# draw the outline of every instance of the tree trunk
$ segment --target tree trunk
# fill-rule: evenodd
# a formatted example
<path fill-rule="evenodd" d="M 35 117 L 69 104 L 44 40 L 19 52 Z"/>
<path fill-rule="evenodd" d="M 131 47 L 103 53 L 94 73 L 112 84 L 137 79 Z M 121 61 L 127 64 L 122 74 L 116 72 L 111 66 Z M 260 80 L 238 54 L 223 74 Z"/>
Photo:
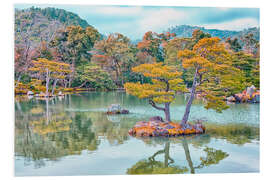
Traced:
<path fill-rule="evenodd" d="M 116 73 L 116 81 L 115 82 L 117 86 L 122 86 L 120 84 L 119 77 L 119 73 L 117 67 L 115 71 Z"/>
<path fill-rule="evenodd" d="M 165 118 L 167 122 L 171 122 L 170 117 L 170 103 L 165 103 L 165 108 L 161 107 L 158 107 L 154 101 L 150 99 L 149 100 L 149 104 L 153 106 L 151 107 L 153 107 L 158 110 L 164 111 L 165 115 Z"/>
<path fill-rule="evenodd" d="M 83 82 L 80 86 L 77 87 L 79 88 L 83 87 L 88 81 Z"/>
<path fill-rule="evenodd" d="M 187 123 L 190 112 L 190 110 L 195 94 L 197 84 L 196 81 L 198 69 L 196 69 L 194 76 L 193 82 L 192 86 L 191 93 L 190 97 L 186 105 L 186 107 L 184 115 L 181 122 L 181 125 L 186 125 L 186 123 Z"/>
<path fill-rule="evenodd" d="M 116 76 L 117 80 L 115 81 L 117 81 L 117 85 L 120 85 L 118 86 L 123 87 L 123 82 L 121 68 L 120 63 L 119 65 L 118 60 L 115 59 L 114 61 L 116 65 Z M 121 82 L 119 79 L 121 76 Z"/>
<path fill-rule="evenodd" d="M 47 122 L 46 120 L 46 125 L 50 124 L 49 123 L 49 101 L 47 97 L 46 100 L 46 118 Z"/>
<path fill-rule="evenodd" d="M 75 58 L 74 57 L 72 58 L 71 71 L 72 71 L 69 77 L 71 77 L 69 79 L 69 83 L 68 87 L 70 88 L 71 87 L 71 83 L 73 80 L 75 72 Z"/>
<path fill-rule="evenodd" d="M 170 115 L 170 103 L 165 103 L 165 111 L 164 109 L 166 120 L 167 122 L 171 122 Z"/>
<path fill-rule="evenodd" d="M 49 81 L 50 83 L 49 71 L 47 67 L 46 72 L 47 72 L 46 77 L 46 97 L 50 96 L 49 95 Z"/>
<path fill-rule="evenodd" d="M 15 86 L 15 89 L 17 87 L 20 81 L 21 77 L 21 72 L 17 80 L 17 82 Z"/>
<path fill-rule="evenodd" d="M 52 89 L 52 94 L 53 96 L 54 92 L 58 79 L 55 79 L 54 82 Z"/>
<path fill-rule="evenodd" d="M 185 138 L 182 140 L 182 144 L 185 152 L 186 159 L 188 162 L 190 169 L 191 174 L 194 174 L 195 172 L 195 170 L 193 166 L 193 162 L 192 162 L 189 150 L 188 144 L 186 139 Z"/>
<path fill-rule="evenodd" d="M 166 142 L 164 152 L 164 166 L 167 167 L 168 167 L 169 163 L 169 157 L 170 159 L 169 154 L 170 142 Z"/>

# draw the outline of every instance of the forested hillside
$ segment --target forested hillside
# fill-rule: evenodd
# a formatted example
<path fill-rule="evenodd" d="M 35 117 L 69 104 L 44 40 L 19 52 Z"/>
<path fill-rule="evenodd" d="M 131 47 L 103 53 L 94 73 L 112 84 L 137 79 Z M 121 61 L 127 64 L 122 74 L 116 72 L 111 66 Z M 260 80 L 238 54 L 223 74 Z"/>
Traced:
<path fill-rule="evenodd" d="M 260 37 L 259 34 L 260 29 L 255 27 L 253 28 L 245 29 L 241 31 L 220 30 L 216 29 L 207 29 L 203 27 L 197 26 L 184 25 L 180 25 L 178 26 L 172 27 L 167 30 L 168 32 L 175 33 L 177 37 L 191 37 L 194 30 L 199 29 L 206 33 L 208 33 L 213 37 L 218 37 L 222 39 L 230 38 L 234 37 L 238 37 L 239 38 L 251 33 L 254 34 L 254 38 L 258 41 Z"/>
<path fill-rule="evenodd" d="M 24 40 L 22 36 L 28 36 L 29 40 L 37 43 L 43 40 L 46 41 L 50 41 L 53 37 L 58 29 L 66 27 L 72 25 L 76 25 L 80 26 L 84 28 L 90 26 L 86 21 L 82 19 L 77 15 L 71 12 L 66 11 L 62 9 L 50 8 L 50 7 L 42 9 L 38 8 L 31 7 L 33 8 L 20 10 L 16 9 L 15 12 L 15 43 L 19 43 Z"/>
<path fill-rule="evenodd" d="M 219 37 L 218 43 L 225 47 L 229 54 L 230 62 L 241 71 L 243 82 L 246 86 L 253 84 L 259 88 L 259 28 L 254 28 L 238 32 L 234 31 L 210 30 L 201 27 L 191 26 L 179 26 L 169 29 L 168 32 L 160 33 L 149 31 L 145 33 L 141 40 L 132 43 L 131 38 L 116 32 L 111 34 L 106 37 L 102 36 L 99 31 L 75 14 L 61 9 L 49 8 L 42 9 L 38 8 L 32 8 L 28 9 L 15 11 L 15 89 L 16 93 L 25 93 L 29 90 L 39 92 L 54 93 L 60 91 L 67 91 L 76 88 L 89 88 L 99 90 L 110 90 L 118 88 L 123 88 L 126 82 L 151 82 L 151 79 L 133 71 L 132 68 L 141 64 L 160 62 L 171 65 L 175 62 L 180 62 L 177 53 L 181 50 L 192 50 L 197 43 L 201 40 L 213 37 Z M 183 73 L 182 77 L 187 87 L 191 85 L 190 71 L 181 66 Z"/>

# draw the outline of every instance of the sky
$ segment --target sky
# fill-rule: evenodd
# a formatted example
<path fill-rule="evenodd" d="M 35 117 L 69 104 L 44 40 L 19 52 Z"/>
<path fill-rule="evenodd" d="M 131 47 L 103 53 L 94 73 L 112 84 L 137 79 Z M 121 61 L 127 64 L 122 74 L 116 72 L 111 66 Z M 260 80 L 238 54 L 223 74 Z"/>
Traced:
<path fill-rule="evenodd" d="M 145 32 L 152 31 L 160 33 L 173 26 L 180 25 L 191 25 L 202 26 L 208 29 L 235 30 L 237 31 L 252 27 L 259 27 L 259 8 L 224 8 L 202 7 L 193 7 L 149 6 L 115 6 L 71 5 L 40 5 L 28 4 L 15 4 L 15 8 L 21 9 L 28 8 L 32 6 L 44 8 L 47 7 L 53 7 L 63 9 L 78 14 L 81 18 L 86 20 L 89 24 L 95 27 L 100 33 L 107 35 L 111 33 L 118 32 L 123 34 L 134 40 L 142 38 Z"/>

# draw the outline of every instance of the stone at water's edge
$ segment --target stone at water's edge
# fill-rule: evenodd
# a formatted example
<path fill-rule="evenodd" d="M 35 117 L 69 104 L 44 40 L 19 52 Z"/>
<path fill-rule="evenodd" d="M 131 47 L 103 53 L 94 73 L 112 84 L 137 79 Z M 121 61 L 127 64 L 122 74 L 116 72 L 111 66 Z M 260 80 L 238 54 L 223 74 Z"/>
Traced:
<path fill-rule="evenodd" d="M 107 113 L 108 115 L 117 114 L 128 114 L 129 112 L 129 110 L 124 109 L 118 104 L 111 104 L 108 108 Z"/>
<path fill-rule="evenodd" d="M 256 89 L 257 88 L 253 85 L 249 87 L 247 87 L 247 89 L 240 93 L 238 93 L 233 96 L 228 97 L 225 99 L 229 102 L 244 103 L 260 103 L 260 91 Z"/>
<path fill-rule="evenodd" d="M 28 91 L 27 94 L 27 96 L 33 96 L 35 94 L 31 91 Z"/>
<path fill-rule="evenodd" d="M 172 136 L 188 135 L 193 134 L 201 134 L 205 132 L 205 128 L 201 123 L 197 123 L 193 125 L 192 124 L 188 124 L 184 127 L 182 127 L 179 123 L 169 122 L 164 122 L 161 117 L 157 116 L 150 118 L 148 122 L 142 121 L 137 122 L 132 129 L 129 130 L 129 134 L 132 136 L 145 136 L 149 137 L 154 136 L 167 136 L 165 137 Z"/>

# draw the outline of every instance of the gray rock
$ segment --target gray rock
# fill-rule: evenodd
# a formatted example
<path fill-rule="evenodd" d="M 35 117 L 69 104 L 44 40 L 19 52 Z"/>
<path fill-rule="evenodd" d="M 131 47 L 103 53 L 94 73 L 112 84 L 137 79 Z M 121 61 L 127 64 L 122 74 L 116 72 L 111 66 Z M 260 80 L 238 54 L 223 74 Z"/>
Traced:
<path fill-rule="evenodd" d="M 124 109 L 122 111 L 121 109 L 121 114 L 128 114 L 130 112 L 128 110 Z"/>
<path fill-rule="evenodd" d="M 257 96 L 256 94 L 252 100 L 254 103 L 260 103 L 260 95 L 258 93 Z"/>
<path fill-rule="evenodd" d="M 247 88 L 247 94 L 251 97 L 254 92 L 255 92 L 256 88 L 253 84 L 252 86 L 248 87 Z"/>
<path fill-rule="evenodd" d="M 108 112 L 118 112 L 119 110 L 119 113 L 122 109 L 120 105 L 118 104 L 111 104 L 108 108 Z"/>
<path fill-rule="evenodd" d="M 228 97 L 225 99 L 230 102 L 235 102 L 237 100 L 232 96 Z"/>
<path fill-rule="evenodd" d="M 149 121 L 156 121 L 163 122 L 163 120 L 161 116 L 155 116 L 150 118 L 149 117 Z"/>
<path fill-rule="evenodd" d="M 27 94 L 29 96 L 33 96 L 35 94 L 31 91 L 28 91 Z"/>

